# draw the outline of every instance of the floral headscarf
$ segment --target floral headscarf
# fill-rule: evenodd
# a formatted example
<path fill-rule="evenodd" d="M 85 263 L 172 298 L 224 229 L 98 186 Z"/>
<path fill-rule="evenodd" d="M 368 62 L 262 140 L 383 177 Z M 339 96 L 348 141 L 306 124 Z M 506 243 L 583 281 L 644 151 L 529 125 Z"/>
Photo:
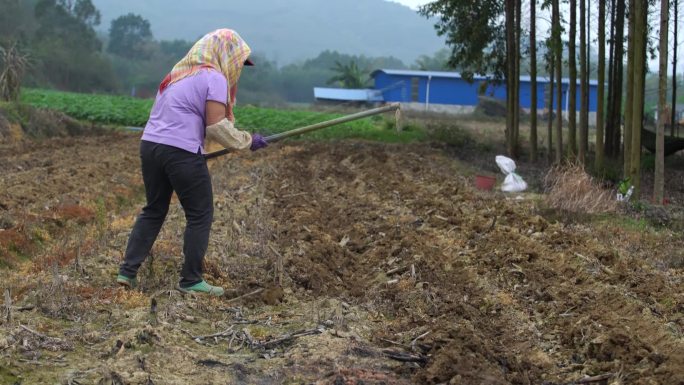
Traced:
<path fill-rule="evenodd" d="M 219 29 L 204 36 L 196 42 L 183 59 L 178 62 L 160 84 L 159 93 L 163 92 L 168 86 L 180 80 L 198 73 L 201 69 L 210 68 L 221 72 L 228 81 L 228 94 L 229 112 L 232 117 L 232 107 L 235 103 L 235 98 L 237 91 L 237 84 L 243 67 L 251 52 L 250 48 L 237 32 L 229 29 Z"/>

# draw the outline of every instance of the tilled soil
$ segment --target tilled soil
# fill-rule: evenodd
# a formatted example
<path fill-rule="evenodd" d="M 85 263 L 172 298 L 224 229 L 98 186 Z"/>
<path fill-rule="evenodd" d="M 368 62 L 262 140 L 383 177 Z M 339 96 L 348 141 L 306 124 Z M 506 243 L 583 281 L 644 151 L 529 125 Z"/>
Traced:
<path fill-rule="evenodd" d="M 9 320 L 5 312 L 0 330 L 0 383 L 213 384 L 569 384 L 684 384 L 684 302 L 682 266 L 684 241 L 680 232 L 629 227 L 617 216 L 581 223 L 551 220 L 535 194 L 509 195 L 474 190 L 468 177 L 474 170 L 429 144 L 392 145 L 350 141 L 275 145 L 260 152 L 231 155 L 212 165 L 216 211 L 204 277 L 229 289 L 225 299 L 185 296 L 173 290 L 181 263 L 183 213 L 175 201 L 152 254 L 139 273 L 140 290 L 126 292 L 112 284 L 142 195 L 135 135 L 112 135 L 93 138 L 65 139 L 2 147 L 0 158 L 6 166 L 0 179 L 0 247 L 12 303 Z"/>

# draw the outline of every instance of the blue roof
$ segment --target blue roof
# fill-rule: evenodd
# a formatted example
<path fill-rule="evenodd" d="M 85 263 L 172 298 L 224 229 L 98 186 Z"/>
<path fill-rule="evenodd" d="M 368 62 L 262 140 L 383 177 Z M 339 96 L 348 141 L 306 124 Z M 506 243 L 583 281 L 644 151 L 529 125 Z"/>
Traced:
<path fill-rule="evenodd" d="M 404 70 L 382 69 L 378 69 L 370 75 L 374 77 L 378 72 L 382 72 L 391 75 L 407 76 L 416 77 L 430 77 L 453 78 L 462 78 L 461 74 L 457 72 L 437 71 Z M 480 76 L 474 76 L 474 79 L 479 80 L 486 80 L 488 77 Z"/>
<path fill-rule="evenodd" d="M 443 71 L 431 71 L 409 70 L 379 69 L 372 72 L 371 76 L 374 77 L 380 72 L 391 75 L 414 77 L 425 77 L 448 78 L 463 78 L 459 72 Z M 488 80 L 494 78 L 491 76 L 474 75 L 472 80 Z M 537 76 L 537 83 L 549 83 L 549 78 Z M 531 76 L 520 76 L 520 82 L 531 82 Z M 598 85 L 598 80 L 590 79 L 589 84 L 593 86 Z M 569 78 L 562 78 L 562 84 L 569 84 Z M 577 81 L 579 85 L 579 77 Z"/>
<path fill-rule="evenodd" d="M 350 89 L 332 88 L 314 87 L 314 97 L 317 99 L 336 100 L 353 101 L 375 101 L 379 102 L 383 101 L 382 93 L 380 91 L 371 89 Z"/>

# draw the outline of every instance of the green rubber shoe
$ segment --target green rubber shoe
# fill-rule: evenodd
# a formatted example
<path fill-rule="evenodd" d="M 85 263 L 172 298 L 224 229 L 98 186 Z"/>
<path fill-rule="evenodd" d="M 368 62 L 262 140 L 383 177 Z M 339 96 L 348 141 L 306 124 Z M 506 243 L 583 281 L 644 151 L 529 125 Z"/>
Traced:
<path fill-rule="evenodd" d="M 132 289 L 137 287 L 137 282 L 136 278 L 130 278 L 123 275 L 119 274 L 116 279 L 116 282 L 121 286 L 127 287 Z"/>
<path fill-rule="evenodd" d="M 185 288 L 178 286 L 177 289 L 184 293 L 191 293 L 193 292 L 207 294 L 218 297 L 224 296 L 224 288 L 217 286 L 213 286 L 204 281 L 201 282 L 196 284 L 192 286 Z"/>

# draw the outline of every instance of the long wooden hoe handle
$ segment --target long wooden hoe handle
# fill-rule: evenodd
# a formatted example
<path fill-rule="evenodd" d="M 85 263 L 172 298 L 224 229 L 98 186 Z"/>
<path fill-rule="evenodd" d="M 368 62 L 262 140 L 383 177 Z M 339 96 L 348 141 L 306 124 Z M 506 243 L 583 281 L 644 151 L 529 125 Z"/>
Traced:
<path fill-rule="evenodd" d="M 307 133 L 340 124 L 391 111 L 395 111 L 400 109 L 400 103 L 394 103 L 389 105 L 364 111 L 311 125 L 294 129 L 266 137 L 265 139 L 269 144 L 283 140 L 287 138 Z M 223 149 L 205 155 L 206 160 L 211 159 L 228 154 L 233 151 L 229 149 Z"/>

